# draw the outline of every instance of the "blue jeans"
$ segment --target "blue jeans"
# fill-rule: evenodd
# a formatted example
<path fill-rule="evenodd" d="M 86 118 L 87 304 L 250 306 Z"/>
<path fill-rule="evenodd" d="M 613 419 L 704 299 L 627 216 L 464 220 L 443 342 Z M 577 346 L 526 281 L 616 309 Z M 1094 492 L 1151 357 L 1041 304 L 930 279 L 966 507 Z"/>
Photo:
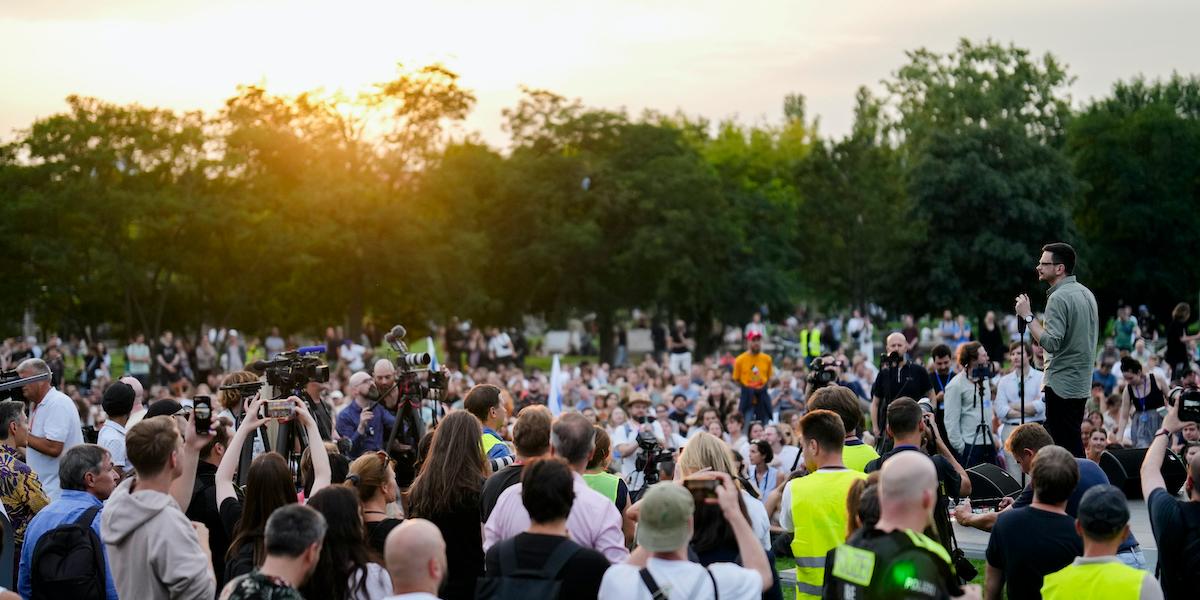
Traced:
<path fill-rule="evenodd" d="M 1117 553 L 1115 557 L 1128 566 L 1142 570 L 1146 570 L 1146 561 L 1143 553 L 1139 545 L 1128 550 Z"/>
<path fill-rule="evenodd" d="M 743 414 L 747 432 L 752 421 L 757 420 L 764 424 L 770 421 L 772 413 L 771 408 L 771 399 L 765 386 L 757 389 L 742 386 L 739 407 L 739 411 Z M 753 418 L 750 417 L 753 412 Z"/>

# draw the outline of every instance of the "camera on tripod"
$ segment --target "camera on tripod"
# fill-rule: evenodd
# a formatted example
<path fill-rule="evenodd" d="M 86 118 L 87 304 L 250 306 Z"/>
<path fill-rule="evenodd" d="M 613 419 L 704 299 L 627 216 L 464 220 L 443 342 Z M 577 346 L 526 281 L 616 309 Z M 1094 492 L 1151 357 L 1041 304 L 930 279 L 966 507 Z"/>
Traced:
<path fill-rule="evenodd" d="M 992 368 L 991 362 L 987 364 L 975 366 L 971 371 L 970 376 L 971 380 L 980 381 L 990 379 L 996 374 Z"/>
<path fill-rule="evenodd" d="M 658 465 L 674 461 L 674 455 L 670 450 L 664 449 L 651 431 L 640 431 L 636 439 L 639 448 L 635 462 L 635 470 L 643 473 L 645 487 L 657 484 L 660 479 Z"/>
<path fill-rule="evenodd" d="M 299 393 L 309 382 L 329 382 L 329 368 L 317 355 L 325 351 L 324 346 L 309 346 L 281 353 L 270 361 L 256 361 L 251 368 L 264 374 L 267 382 L 275 391 L 276 399 Z"/>
<path fill-rule="evenodd" d="M 880 355 L 880 368 L 899 368 L 903 360 L 903 356 L 896 352 L 892 352 L 890 353 Z"/>
<path fill-rule="evenodd" d="M 397 353 L 395 364 L 397 369 L 396 386 L 400 401 L 416 406 L 426 399 L 440 402 L 445 396 L 448 382 L 444 373 L 439 371 L 431 371 L 432 357 L 431 353 L 410 353 L 405 341 L 406 329 L 401 325 L 395 325 L 385 336 L 385 340 Z M 428 373 L 426 380 L 422 383 L 420 373 Z"/>

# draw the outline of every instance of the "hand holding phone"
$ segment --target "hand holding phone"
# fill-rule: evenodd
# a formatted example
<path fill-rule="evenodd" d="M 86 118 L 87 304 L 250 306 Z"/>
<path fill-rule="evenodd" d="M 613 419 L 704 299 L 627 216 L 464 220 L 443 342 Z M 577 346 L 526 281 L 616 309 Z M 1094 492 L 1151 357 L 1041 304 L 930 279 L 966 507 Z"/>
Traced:
<path fill-rule="evenodd" d="M 201 435 L 206 435 L 210 433 L 212 420 L 212 401 L 210 396 L 197 396 L 193 398 L 193 414 L 194 426 L 197 433 Z"/>

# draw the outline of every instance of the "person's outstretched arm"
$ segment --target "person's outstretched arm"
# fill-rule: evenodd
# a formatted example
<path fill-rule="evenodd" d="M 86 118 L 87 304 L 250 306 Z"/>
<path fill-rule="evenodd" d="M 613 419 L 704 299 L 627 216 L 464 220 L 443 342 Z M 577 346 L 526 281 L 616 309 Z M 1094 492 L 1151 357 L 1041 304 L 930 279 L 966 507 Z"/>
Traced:
<path fill-rule="evenodd" d="M 321 436 L 315 419 L 309 411 L 306 404 L 298 396 L 292 396 L 288 398 L 294 406 L 294 415 L 304 427 L 307 436 L 314 472 L 314 478 L 311 494 L 314 494 L 331 483 L 332 474 L 327 450 Z"/>
<path fill-rule="evenodd" d="M 216 492 L 216 501 L 219 508 L 226 498 L 236 498 L 236 491 L 233 484 L 234 476 L 239 466 L 243 445 L 248 437 L 254 434 L 258 427 L 267 422 L 268 419 L 260 417 L 260 410 L 264 399 L 257 398 L 250 403 L 242 423 L 233 436 L 222 458 L 215 476 Z"/>
<path fill-rule="evenodd" d="M 184 440 L 184 446 L 180 458 L 183 474 L 172 482 L 169 492 L 179 505 L 181 511 L 186 512 L 192 498 L 197 467 L 199 460 L 199 455 L 203 447 L 213 438 L 214 434 L 211 429 L 203 434 L 197 433 L 194 421 L 194 411 L 188 415 L 186 431 L 182 432 Z"/>
<path fill-rule="evenodd" d="M 1169 409 L 1163 420 L 1161 429 L 1156 434 L 1144 457 L 1140 470 L 1143 498 L 1149 500 L 1152 490 L 1166 487 L 1161 471 L 1162 462 L 1171 436 L 1183 429 L 1185 423 L 1179 420 L 1179 408 L 1182 402 L 1176 402 Z M 1163 430 L 1167 430 L 1167 434 L 1161 434 Z"/>

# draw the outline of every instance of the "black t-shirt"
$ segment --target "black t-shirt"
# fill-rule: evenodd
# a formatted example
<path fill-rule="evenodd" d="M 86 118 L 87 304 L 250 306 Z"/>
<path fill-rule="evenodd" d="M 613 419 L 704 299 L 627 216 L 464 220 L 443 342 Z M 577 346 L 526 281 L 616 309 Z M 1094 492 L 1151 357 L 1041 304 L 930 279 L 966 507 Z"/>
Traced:
<path fill-rule="evenodd" d="M 1072 518 L 1076 517 L 1079 503 L 1084 493 L 1089 489 L 1097 485 L 1108 485 L 1109 481 L 1106 474 L 1096 463 L 1084 458 L 1075 458 L 1079 469 L 1079 478 L 1076 486 L 1068 500 L 1065 510 Z M 1020 508 L 1031 505 L 1033 499 L 1033 491 L 1031 480 L 1011 506 L 1015 508 Z M 1132 548 L 1139 544 L 1131 531 L 1119 547 L 1118 553 Z"/>
<path fill-rule="evenodd" d="M 445 600 L 473 600 L 477 578 L 483 574 L 484 561 L 482 528 L 479 521 L 480 509 L 480 496 L 476 494 L 469 494 L 457 499 L 456 505 L 446 512 L 427 515 L 413 515 L 430 521 L 438 527 L 446 544 L 448 568 L 438 596 Z"/>
<path fill-rule="evenodd" d="M 225 580 L 229 581 L 238 576 L 249 573 L 255 568 L 254 553 L 254 543 L 244 543 L 235 550 L 234 556 L 226 560 L 224 556 L 220 558 L 224 563 Z M 241 502 L 234 498 L 226 498 L 219 507 L 219 514 L 222 525 L 231 543 L 235 535 L 235 531 L 242 515 L 243 509 Z"/>
<path fill-rule="evenodd" d="M 934 508 L 934 512 L 939 540 L 947 550 L 951 549 L 948 498 L 960 498 L 961 477 L 946 458 L 940 455 L 935 455 L 930 457 L 935 467 L 939 483 L 938 492 L 938 501 Z M 871 461 L 865 466 L 865 472 L 870 473 L 880 469 L 885 461 L 901 451 L 924 451 L 914 446 L 903 445 L 895 447 L 878 458 Z"/>
<path fill-rule="evenodd" d="M 823 598 L 835 600 L 851 599 L 876 600 L 949 599 L 951 594 L 961 594 L 961 590 L 948 562 L 940 556 L 915 544 L 905 531 L 884 532 L 876 529 L 856 531 L 846 542 L 852 549 L 838 548 L 830 551 L 826 560 Z M 861 569 L 863 563 L 852 559 L 853 548 L 869 551 L 874 559 L 869 572 Z M 839 551 L 847 554 L 839 564 Z M 852 567 L 843 572 L 843 565 Z M 857 582 L 852 580 L 861 577 Z"/>
<path fill-rule="evenodd" d="M 891 400 L 902 397 L 907 397 L 917 400 L 925 396 L 932 387 L 928 372 L 921 366 L 906 362 L 899 370 L 899 377 L 897 377 L 897 370 L 889 367 L 881 370 L 872 386 L 871 397 L 880 399 L 879 415 L 872 415 L 880 424 L 881 432 L 886 419 L 886 409 Z"/>
<path fill-rule="evenodd" d="M 596 598 L 604 574 L 610 564 L 603 554 L 588 548 L 582 548 L 572 556 L 558 573 L 556 580 L 562 582 L 558 597 L 564 599 L 579 600 Z M 527 533 L 521 533 L 513 538 L 517 557 L 517 565 L 519 569 L 539 570 L 543 568 L 547 560 L 556 548 L 569 538 L 559 536 Z M 485 561 L 485 570 L 489 577 L 499 576 L 500 570 L 499 550 L 505 541 L 488 549 Z"/>
<path fill-rule="evenodd" d="M 1167 339 L 1165 358 L 1169 366 L 1173 368 L 1186 361 L 1187 354 L 1185 344 L 1180 340 L 1186 334 L 1185 323 L 1178 320 L 1173 320 L 1168 324 L 1166 333 Z"/>
<path fill-rule="evenodd" d="M 1083 552 L 1083 543 L 1075 529 L 1075 521 L 1072 517 L 1031 507 L 1009 509 L 1000 514 L 991 533 L 986 551 L 986 557 L 988 564 L 1001 570 L 1007 586 L 1007 597 L 1012 600 L 1039 599 L 1044 576 L 1060 570 L 1068 565 Z"/>
<path fill-rule="evenodd" d="M 393 529 L 402 523 L 403 519 L 386 518 L 381 521 L 366 523 L 367 537 L 368 544 L 382 557 L 384 554 L 384 549 L 387 535 Z"/>
<path fill-rule="evenodd" d="M 1147 504 L 1152 530 L 1158 546 L 1158 559 L 1161 570 L 1160 582 L 1166 599 L 1191 598 L 1200 584 L 1200 569 L 1196 564 L 1200 559 L 1196 552 L 1200 537 L 1200 503 L 1179 501 L 1162 488 L 1152 490 Z"/>
<path fill-rule="evenodd" d="M 523 465 L 518 463 L 510 465 L 489 476 L 484 485 L 481 494 L 481 522 L 486 523 L 500 496 L 506 489 L 520 482 Z"/>
<path fill-rule="evenodd" d="M 189 520 L 202 523 L 206 526 L 209 532 L 209 543 L 218 590 L 222 589 L 226 581 L 224 569 L 226 553 L 231 539 L 225 528 L 216 503 L 215 480 L 216 466 L 201 460 L 197 466 L 197 473 L 192 496 L 186 515 Z"/>

